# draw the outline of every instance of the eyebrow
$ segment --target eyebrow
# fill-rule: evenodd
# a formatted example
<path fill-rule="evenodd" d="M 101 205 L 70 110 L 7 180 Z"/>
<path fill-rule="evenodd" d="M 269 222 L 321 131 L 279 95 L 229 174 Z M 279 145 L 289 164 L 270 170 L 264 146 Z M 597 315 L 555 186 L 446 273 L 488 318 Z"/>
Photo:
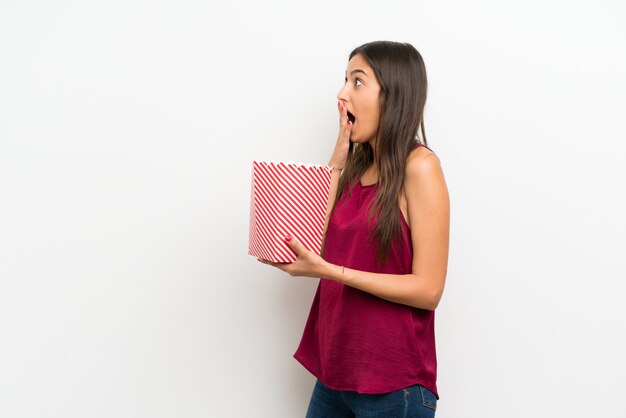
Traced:
<path fill-rule="evenodd" d="M 358 73 L 361 73 L 367 76 L 369 75 L 363 70 L 361 69 L 356 69 L 352 71 L 351 72 L 350 74 L 351 76 Z"/>

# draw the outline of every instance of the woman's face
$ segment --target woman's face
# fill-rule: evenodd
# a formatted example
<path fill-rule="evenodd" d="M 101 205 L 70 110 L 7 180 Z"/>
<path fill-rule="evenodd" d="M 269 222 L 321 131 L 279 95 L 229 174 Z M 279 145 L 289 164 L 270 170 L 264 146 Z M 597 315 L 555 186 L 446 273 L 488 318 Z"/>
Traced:
<path fill-rule="evenodd" d="M 371 142 L 375 141 L 378 127 L 379 115 L 379 100 L 380 86 L 372 69 L 365 59 L 360 54 L 356 54 L 348 63 L 346 74 L 346 82 L 338 94 L 337 97 L 347 109 L 349 118 L 353 123 L 350 140 L 358 143 Z"/>

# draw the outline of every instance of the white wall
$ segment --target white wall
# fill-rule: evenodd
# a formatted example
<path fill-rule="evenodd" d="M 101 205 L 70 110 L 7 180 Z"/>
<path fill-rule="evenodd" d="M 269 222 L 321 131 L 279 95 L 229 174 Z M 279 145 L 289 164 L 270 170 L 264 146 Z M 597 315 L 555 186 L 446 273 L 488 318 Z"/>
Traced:
<path fill-rule="evenodd" d="M 413 43 L 425 58 L 430 82 L 426 116 L 427 137 L 443 162 L 452 201 L 451 253 L 447 287 L 437 315 L 440 402 L 438 417 L 624 417 L 620 400 L 626 381 L 624 328 L 625 174 L 626 45 L 625 6 L 619 1 L 333 2 L 301 5 L 296 2 L 238 2 L 231 5 L 186 1 L 0 1 L 0 416 L 4 418 L 41 417 L 303 417 L 314 380 L 293 358 L 318 281 L 286 276 L 246 255 L 251 159 L 326 162 L 337 134 L 335 96 L 342 83 L 348 52 L 361 43 L 382 38 Z"/>

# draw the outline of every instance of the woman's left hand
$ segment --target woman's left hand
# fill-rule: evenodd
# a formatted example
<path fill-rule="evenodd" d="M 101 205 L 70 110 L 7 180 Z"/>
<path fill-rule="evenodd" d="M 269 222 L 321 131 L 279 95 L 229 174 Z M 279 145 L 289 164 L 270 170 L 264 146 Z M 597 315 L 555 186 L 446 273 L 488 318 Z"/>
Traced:
<path fill-rule="evenodd" d="M 297 257 L 295 261 L 290 263 L 277 263 L 262 259 L 257 259 L 262 263 L 273 266 L 293 276 L 298 276 L 320 278 L 323 274 L 323 268 L 327 263 L 322 257 L 307 249 L 299 242 L 294 238 L 286 237 L 285 241 Z"/>

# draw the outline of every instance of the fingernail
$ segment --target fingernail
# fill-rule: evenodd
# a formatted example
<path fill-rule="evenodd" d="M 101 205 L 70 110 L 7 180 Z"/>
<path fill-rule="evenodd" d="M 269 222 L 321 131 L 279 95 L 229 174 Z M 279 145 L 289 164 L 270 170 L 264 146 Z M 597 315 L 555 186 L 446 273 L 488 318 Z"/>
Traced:
<path fill-rule="evenodd" d="M 290 242 L 292 239 L 292 237 L 288 236 L 286 236 L 285 239 L 286 242 Z"/>

